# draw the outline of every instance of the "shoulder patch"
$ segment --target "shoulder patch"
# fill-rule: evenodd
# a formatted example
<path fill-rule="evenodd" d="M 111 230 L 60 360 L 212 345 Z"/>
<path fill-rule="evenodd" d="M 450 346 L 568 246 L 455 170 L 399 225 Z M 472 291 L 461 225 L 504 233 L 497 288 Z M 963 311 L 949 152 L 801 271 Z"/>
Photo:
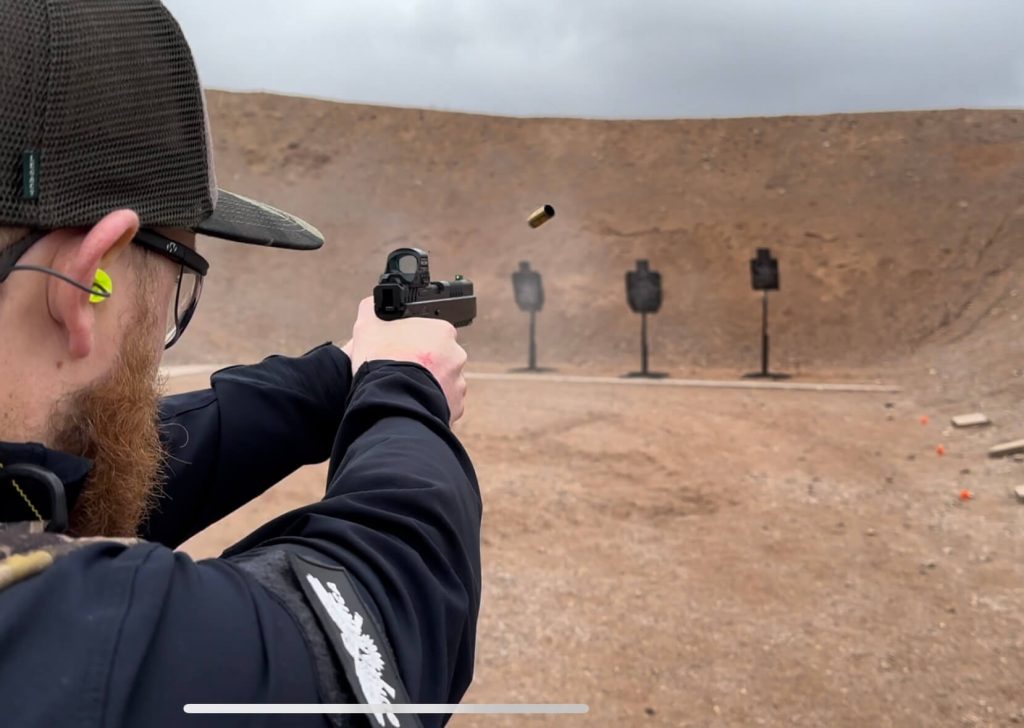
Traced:
<path fill-rule="evenodd" d="M 397 671 L 397 663 L 382 630 L 377 625 L 355 588 L 351 578 L 344 568 L 336 566 L 326 566 L 294 553 L 289 553 L 289 561 L 308 601 L 328 638 L 352 688 L 362 703 L 371 705 L 406 704 L 410 702 L 405 688 Z M 375 712 L 373 716 L 377 725 L 383 728 L 421 728 L 418 715 Z"/>

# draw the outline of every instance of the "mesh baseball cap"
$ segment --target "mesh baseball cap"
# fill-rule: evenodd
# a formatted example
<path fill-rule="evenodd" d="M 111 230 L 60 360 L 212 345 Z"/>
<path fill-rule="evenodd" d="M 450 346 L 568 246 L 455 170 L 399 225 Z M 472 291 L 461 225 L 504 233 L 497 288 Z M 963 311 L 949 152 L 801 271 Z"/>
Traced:
<path fill-rule="evenodd" d="M 217 188 L 214 174 L 211 140 L 204 98 L 190 49 L 176 21 L 158 0 L 0 0 L 0 224 L 45 229 L 90 226 L 114 209 L 136 210 L 144 227 L 182 227 L 216 238 L 280 248 L 317 249 L 324 243 L 320 231 L 302 220 L 265 204 Z"/>

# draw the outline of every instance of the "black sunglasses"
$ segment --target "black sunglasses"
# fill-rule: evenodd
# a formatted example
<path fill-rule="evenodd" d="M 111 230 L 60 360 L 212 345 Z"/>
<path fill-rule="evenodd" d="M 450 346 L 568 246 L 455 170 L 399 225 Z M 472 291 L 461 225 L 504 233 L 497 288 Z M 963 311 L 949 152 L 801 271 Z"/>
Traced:
<path fill-rule="evenodd" d="M 133 237 L 133 242 L 148 251 L 164 257 L 178 266 L 177 286 L 168 321 L 168 330 L 165 336 L 165 350 L 178 341 L 195 313 L 201 293 L 203 280 L 209 268 L 208 261 L 189 247 L 149 229 L 142 229 Z M 106 297 L 110 294 L 101 290 L 87 288 L 79 282 L 52 269 L 40 266 L 16 264 L 31 246 L 50 231 L 35 229 L 22 239 L 0 252 L 0 285 L 14 270 L 31 270 L 53 275 L 86 292 Z"/>

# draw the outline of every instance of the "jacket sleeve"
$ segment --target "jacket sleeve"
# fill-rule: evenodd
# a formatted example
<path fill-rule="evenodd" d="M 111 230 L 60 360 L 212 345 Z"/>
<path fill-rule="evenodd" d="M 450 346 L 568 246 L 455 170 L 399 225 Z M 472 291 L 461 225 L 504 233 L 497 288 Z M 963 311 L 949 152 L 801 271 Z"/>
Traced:
<path fill-rule="evenodd" d="M 210 389 L 165 397 L 160 406 L 161 430 L 167 456 L 161 497 L 143 529 L 142 537 L 173 548 L 251 500 L 302 466 L 327 460 L 351 386 L 350 359 L 337 347 L 327 343 L 299 358 L 272 356 L 255 365 L 230 367 L 212 374 Z"/>
<path fill-rule="evenodd" d="M 169 728 L 185 725 L 214 726 L 274 726 L 302 728 L 366 725 L 364 721 L 339 717 L 332 720 L 322 715 L 259 715 L 186 716 L 183 706 L 198 703 L 291 703 L 356 702 L 344 683 L 325 693 L 316 673 L 314 656 L 299 625 L 281 602 L 241 569 L 218 558 L 194 563 L 188 556 L 153 543 L 131 546 L 105 541 L 60 558 L 44 572 L 0 593 L 0 644 L 5 658 L 0 661 L 0 701 L 4 706 L 4 725 L 91 728 L 106 726 L 139 726 Z"/>
<path fill-rule="evenodd" d="M 480 598 L 480 496 L 471 463 L 447 425 L 448 409 L 441 389 L 425 369 L 412 365 L 378 362 L 361 368 L 335 441 L 328 486 L 324 499 L 269 522 L 222 557 L 198 562 L 155 543 L 127 545 L 110 541 L 88 545 L 56 561 L 48 570 L 0 592 L 0 694 L 6 725 L 75 726 L 144 725 L 159 728 L 181 725 L 321 727 L 329 724 L 325 716 L 184 716 L 185 703 L 356 703 L 351 684 L 334 664 L 346 656 L 323 654 L 326 630 L 296 605 L 304 598 L 301 586 L 283 579 L 268 587 L 253 568 L 261 559 L 281 562 L 293 548 L 345 569 L 372 619 L 383 628 L 412 703 L 450 703 L 459 701 L 472 677 L 475 631 Z M 334 718 L 335 726 L 369 725 L 365 718 Z M 438 728 L 444 716 L 423 715 L 423 727 Z"/>
<path fill-rule="evenodd" d="M 480 535 L 482 507 L 476 476 L 468 456 L 448 426 L 449 412 L 442 390 L 430 374 L 418 365 L 375 361 L 359 369 L 334 446 L 326 495 L 322 501 L 276 518 L 225 553 L 228 558 L 240 557 L 253 548 L 301 548 L 347 570 L 366 597 L 367 606 L 384 629 L 396 655 L 400 673 L 413 703 L 452 703 L 460 701 L 472 678 L 476 630 L 481 593 Z"/>

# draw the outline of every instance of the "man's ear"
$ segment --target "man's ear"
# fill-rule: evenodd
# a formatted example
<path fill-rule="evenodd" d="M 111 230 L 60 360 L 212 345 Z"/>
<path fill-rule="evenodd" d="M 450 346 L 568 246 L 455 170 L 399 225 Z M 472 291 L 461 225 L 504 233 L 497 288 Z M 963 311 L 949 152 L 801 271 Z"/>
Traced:
<path fill-rule="evenodd" d="M 62 243 L 54 258 L 54 268 L 91 289 L 98 268 L 108 266 L 122 254 L 139 230 L 138 214 L 130 210 L 118 210 L 105 216 L 82 236 Z M 49 282 L 47 291 L 50 314 L 66 331 L 68 354 L 75 359 L 87 357 L 92 352 L 96 309 L 89 302 L 89 294 L 53 277 Z"/>

